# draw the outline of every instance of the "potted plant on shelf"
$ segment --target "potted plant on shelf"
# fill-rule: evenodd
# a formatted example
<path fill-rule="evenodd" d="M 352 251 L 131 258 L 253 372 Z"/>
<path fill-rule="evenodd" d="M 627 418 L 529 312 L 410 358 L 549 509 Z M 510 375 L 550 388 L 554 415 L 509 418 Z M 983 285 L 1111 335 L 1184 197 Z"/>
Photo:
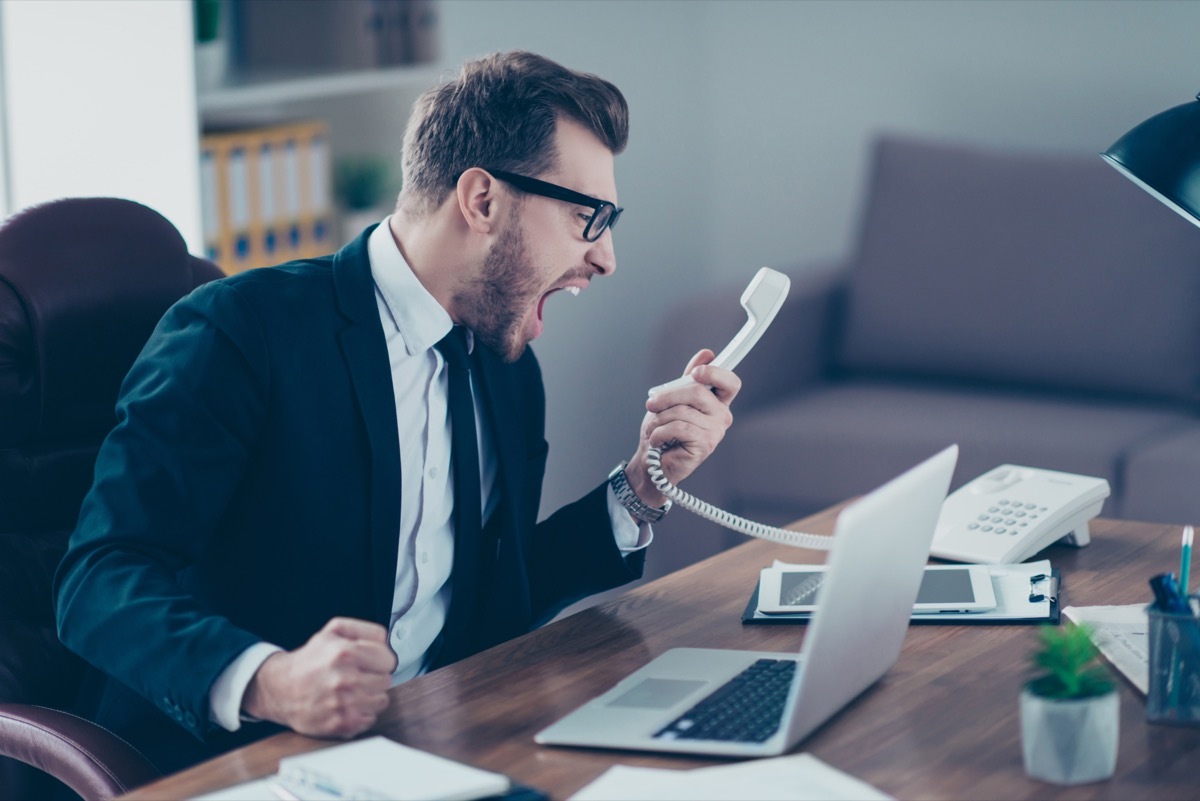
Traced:
<path fill-rule="evenodd" d="M 1032 656 L 1033 665 L 1041 672 L 1026 684 L 1021 694 L 1020 709 L 1022 743 L 1025 771 L 1032 778 L 1059 784 L 1078 784 L 1103 780 L 1112 776 L 1115 768 L 1119 736 L 1119 698 L 1110 674 L 1102 663 L 1085 625 L 1063 627 L 1045 627 L 1040 631 L 1038 648 Z"/>
<path fill-rule="evenodd" d="M 221 35 L 221 0 L 193 0 L 195 43 L 195 64 L 197 89 L 203 91 L 217 88 L 224 83 L 228 64 L 228 57 L 226 41 Z"/>
<path fill-rule="evenodd" d="M 384 157 L 369 155 L 343 157 L 337 161 L 334 178 L 335 194 L 341 207 L 342 241 L 349 241 L 359 234 L 366 226 L 380 221 L 388 214 L 396 193 L 389 188 L 390 164 Z"/>

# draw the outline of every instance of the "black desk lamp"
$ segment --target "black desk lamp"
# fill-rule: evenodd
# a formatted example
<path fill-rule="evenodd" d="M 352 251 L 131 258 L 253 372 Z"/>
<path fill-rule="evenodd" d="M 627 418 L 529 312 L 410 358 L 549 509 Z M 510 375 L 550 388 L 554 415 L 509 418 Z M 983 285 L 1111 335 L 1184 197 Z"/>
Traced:
<path fill-rule="evenodd" d="M 1153 116 L 1132 129 L 1101 154 L 1102 158 L 1135 183 L 1196 225 L 1200 227 L 1200 93 L 1195 101 L 1178 106 Z"/>

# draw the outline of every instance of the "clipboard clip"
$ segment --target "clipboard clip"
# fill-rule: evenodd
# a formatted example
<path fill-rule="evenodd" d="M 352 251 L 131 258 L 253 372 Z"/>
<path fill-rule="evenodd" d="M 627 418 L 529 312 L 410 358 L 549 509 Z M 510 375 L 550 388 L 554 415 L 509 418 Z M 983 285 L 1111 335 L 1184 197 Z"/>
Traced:
<path fill-rule="evenodd" d="M 1030 591 L 1028 599 L 1029 603 L 1038 603 L 1049 599 L 1052 603 L 1057 602 L 1059 580 L 1056 576 L 1038 573 L 1030 577 Z M 1038 587 L 1044 583 L 1045 587 Z"/>

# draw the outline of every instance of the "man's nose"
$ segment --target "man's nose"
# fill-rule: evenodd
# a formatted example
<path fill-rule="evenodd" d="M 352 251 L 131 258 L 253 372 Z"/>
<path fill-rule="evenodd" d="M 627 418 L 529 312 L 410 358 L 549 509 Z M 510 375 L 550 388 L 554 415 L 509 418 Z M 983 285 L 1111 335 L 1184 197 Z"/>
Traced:
<path fill-rule="evenodd" d="M 591 244 L 587 259 L 589 264 L 602 276 L 608 276 L 615 272 L 616 266 L 616 260 L 611 229 L 606 229 L 599 238 Z"/>

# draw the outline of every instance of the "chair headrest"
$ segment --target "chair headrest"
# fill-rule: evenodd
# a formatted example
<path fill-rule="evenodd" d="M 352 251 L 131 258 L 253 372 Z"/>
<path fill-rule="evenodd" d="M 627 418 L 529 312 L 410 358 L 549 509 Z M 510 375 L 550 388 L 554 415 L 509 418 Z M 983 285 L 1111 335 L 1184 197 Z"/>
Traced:
<path fill-rule="evenodd" d="M 114 422 L 113 411 L 121 381 L 166 309 L 197 286 L 222 275 L 213 263 L 191 256 L 178 230 L 158 212 L 132 201 L 114 198 L 71 198 L 32 207 L 11 217 L 0 229 L 0 447 L 13 447 L 43 441 L 63 444 L 81 438 L 102 438 Z"/>

